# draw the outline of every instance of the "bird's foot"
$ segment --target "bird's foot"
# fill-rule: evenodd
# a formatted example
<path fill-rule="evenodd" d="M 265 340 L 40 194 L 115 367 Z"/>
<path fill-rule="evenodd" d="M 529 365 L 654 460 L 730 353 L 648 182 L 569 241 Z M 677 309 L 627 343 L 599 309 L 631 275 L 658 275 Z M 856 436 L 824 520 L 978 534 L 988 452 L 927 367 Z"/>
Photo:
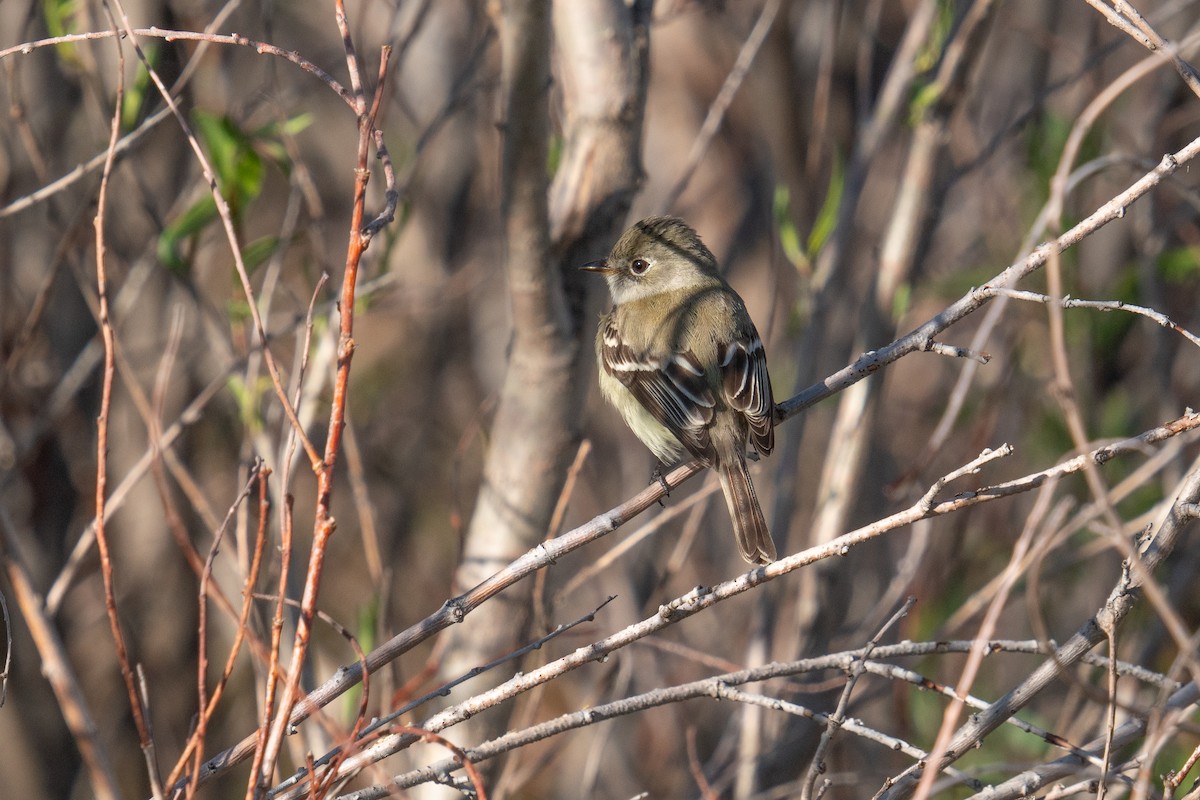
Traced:
<path fill-rule="evenodd" d="M 665 496 L 669 498 L 671 487 L 665 478 L 664 471 L 665 467 L 661 462 L 657 462 L 651 477 L 651 483 L 657 482 L 662 488 Z M 658 501 L 659 505 L 665 507 L 665 503 L 663 502 L 663 498 L 660 497 Z"/>

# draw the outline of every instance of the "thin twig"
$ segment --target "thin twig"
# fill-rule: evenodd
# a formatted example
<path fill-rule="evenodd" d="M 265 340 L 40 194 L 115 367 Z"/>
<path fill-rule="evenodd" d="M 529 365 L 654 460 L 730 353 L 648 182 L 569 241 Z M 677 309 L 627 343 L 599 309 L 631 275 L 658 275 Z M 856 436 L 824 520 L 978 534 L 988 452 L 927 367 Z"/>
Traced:
<path fill-rule="evenodd" d="M 1192 65 L 1180 57 L 1176 46 L 1159 35 L 1140 12 L 1125 0 L 1111 0 L 1112 8 L 1100 0 L 1086 0 L 1088 4 L 1102 13 L 1109 22 L 1147 49 L 1159 53 L 1173 64 L 1184 82 L 1193 93 L 1200 97 L 1200 76 Z"/>
<path fill-rule="evenodd" d="M 97 290 L 99 305 L 99 319 L 104 348 L 104 362 L 99 413 L 97 417 L 97 460 L 95 486 L 96 538 L 104 589 L 105 608 L 114 643 L 116 655 L 142 752 L 147 759 L 147 770 L 155 800 L 162 797 L 161 778 L 151 756 L 151 736 L 137 688 L 135 675 L 129 657 L 117 609 L 113 566 L 104 519 L 107 496 L 108 424 L 115 370 L 115 349 L 113 329 L 109 314 L 107 272 L 105 262 L 106 246 L 104 216 L 107 205 L 107 193 L 119 131 L 122 104 L 124 96 L 124 53 L 121 41 L 117 37 L 118 75 L 115 108 L 111 118 L 109 145 L 103 169 L 97 201 L 97 211 L 94 222 L 95 234 Z"/>
<path fill-rule="evenodd" d="M 579 475 L 592 449 L 590 440 L 584 439 L 580 443 L 556 502 L 544 540 L 551 539 L 558 535 Z M 539 627 L 544 627 L 546 618 L 550 610 L 546 607 L 545 586 L 548 573 L 541 570 L 536 576 L 532 597 L 533 616 Z"/>
<path fill-rule="evenodd" d="M 1169 771 L 1163 780 L 1165 793 L 1165 797 L 1171 798 L 1182 782 L 1200 759 L 1200 744 L 1191 753 L 1184 762 L 1180 769 Z"/>
<path fill-rule="evenodd" d="M 11 620 L 5 595 L 0 591 L 0 618 L 3 622 L 5 630 L 5 654 L 3 666 L 0 670 L 0 708 L 4 707 L 7 697 L 7 691 L 11 665 L 12 647 L 12 629 Z"/>
<path fill-rule="evenodd" d="M 535 670 L 530 671 L 434 716 L 421 726 L 429 730 L 443 730 L 496 704 L 591 662 L 604 659 L 617 650 L 772 579 L 833 556 L 848 554 L 853 547 L 918 519 L 946 513 L 1000 497 L 1033 489 L 1052 477 L 1075 473 L 1083 469 L 1086 461 L 1107 462 L 1115 452 L 1139 451 L 1147 441 L 1157 441 L 1200 427 L 1200 414 L 1194 413 L 1115 445 L 1111 445 L 1022 478 L 960 495 L 927 508 L 920 501 L 908 509 L 818 546 L 812 547 L 711 587 L 700 587 L 661 606 L 656 614 Z M 364 760 L 377 760 L 408 746 L 409 742 L 397 737 L 385 737 L 361 753 Z"/>
<path fill-rule="evenodd" d="M 490 662 L 473 668 L 462 675 L 411 701 L 372 722 L 349 739 L 356 747 L 360 747 L 360 740 L 367 740 L 395 723 L 402 716 L 436 698 L 449 696 L 454 688 L 502 665 L 516 661 L 530 653 L 541 649 L 544 645 L 583 624 L 595 621 L 596 615 L 616 597 L 611 596 L 590 612 L 569 623 L 561 624 L 544 636 Z M 267 796 L 275 797 L 300 783 L 309 773 L 302 770 L 272 788 Z M 313 766 L 321 767 L 345 756 L 345 748 L 337 747 L 315 760 Z"/>
<path fill-rule="evenodd" d="M 1113 754 L 1113 739 L 1115 735 L 1117 705 L 1118 707 L 1117 684 L 1118 674 L 1115 666 L 1117 655 L 1117 643 L 1115 626 L 1108 624 L 1105 629 L 1105 633 L 1108 644 L 1108 667 L 1107 671 L 1108 695 L 1101 773 L 1105 777 L 1111 769 Z M 1108 781 L 1101 779 L 1097 791 L 1097 800 L 1105 800 Z"/>
<path fill-rule="evenodd" d="M 199 41 L 200 45 L 178 81 L 170 88 L 173 96 L 185 86 L 201 60 L 201 56 L 210 44 L 225 44 L 249 48 L 260 54 L 284 58 L 321 80 L 353 108 L 352 98 L 348 91 L 319 67 L 293 51 L 287 51 L 265 42 L 256 41 L 236 34 L 225 35 L 215 34 L 208 30 L 203 32 L 172 30 L 157 28 L 140 28 L 133 31 L 135 35 L 163 39 L 168 42 L 179 40 Z M 101 168 L 108 157 L 108 150 L 99 153 L 61 177 L 42 186 L 34 192 L 19 198 L 0 208 L 0 219 L 17 214 L 65 190 L 84 177 Z M 118 35 L 113 30 L 107 30 L 53 37 L 24 43 L 0 51 L 0 60 L 17 53 L 28 55 L 37 49 L 75 42 L 108 38 Z M 115 156 L 120 157 L 133 148 L 161 122 L 172 116 L 174 111 L 169 105 L 156 111 L 140 124 L 138 128 L 120 139 L 115 147 Z M 211 25 L 219 24 L 220 15 Z"/>
<path fill-rule="evenodd" d="M 1073 298 L 1068 295 L 1057 299 L 1046 294 L 1025 290 L 1001 289 L 996 293 L 1010 298 L 1049 305 L 1057 305 L 1064 309 L 1084 308 L 1105 311 L 1123 311 L 1146 317 L 1162 327 L 1181 335 L 1194 345 L 1200 348 L 1200 337 L 1171 320 L 1168 316 L 1154 309 L 1117 300 L 1086 300 Z"/>
<path fill-rule="evenodd" d="M 106 738 L 101 736 L 77 675 L 59 633 L 59 627 L 48 611 L 37 589 L 33 571 L 21 556 L 21 539 L 32 540 L 32 534 L 19 535 L 6 507 L 0 504 L 0 559 L 27 631 L 35 647 L 41 672 L 53 692 L 55 701 L 81 759 L 89 789 L 98 800 L 116 800 L 123 797 L 105 744 Z"/>
<path fill-rule="evenodd" d="M 1170 507 L 1152 534 L 1140 540 L 1135 558 L 1126 561 L 1121 575 L 1103 606 L 1078 629 L 1074 635 L 1026 678 L 982 712 L 973 715 L 955 733 L 945 750 L 946 756 L 929 764 L 914 765 L 890 782 L 877 796 L 886 800 L 898 800 L 909 796 L 918 784 L 919 776 L 929 769 L 939 770 L 969 752 L 993 730 L 1024 707 L 1061 674 L 1064 669 L 1074 663 L 1104 638 L 1105 628 L 1117 626 L 1132 610 L 1138 598 L 1151 586 L 1150 575 L 1172 552 L 1190 519 L 1176 511 L 1179 505 L 1196 502 L 1200 495 L 1200 466 L 1197 466 L 1183 479 Z M 1200 423 L 1200 415 L 1192 413 L 1188 418 Z"/>
<path fill-rule="evenodd" d="M 199 710 L 195 729 L 189 739 L 188 747 L 194 752 L 193 775 L 198 774 L 209 722 L 216 709 L 216 701 L 220 691 L 215 691 L 210 698 L 207 685 L 208 675 L 208 603 L 213 566 L 226 532 L 244 502 L 250 495 L 260 479 L 259 474 L 263 468 L 261 461 L 255 464 L 248 481 L 231 505 L 221 526 L 215 531 L 199 582 L 198 596 L 197 651 L 197 706 Z M 188 797 L 193 797 L 198 787 L 194 777 L 188 788 Z M 238 627 L 244 629 L 244 619 Z M 224 677 L 219 684 L 224 685 Z M 246 611 L 244 603 L 243 616 Z"/>
<path fill-rule="evenodd" d="M 754 25 L 742 46 L 735 61 L 722 86 L 709 108 L 705 119 L 691 147 L 680 176 L 662 201 L 661 208 L 664 212 L 673 208 L 686 187 L 707 151 L 722 122 L 727 111 L 743 82 L 774 21 L 780 6 L 780 0 L 766 0 Z"/>
<path fill-rule="evenodd" d="M 1200 153 L 1200 137 L 1174 153 L 1165 155 L 1156 167 L 1105 203 L 1076 225 L 1053 241 L 1041 245 L 982 286 L 971 290 L 940 313 L 906 335 L 878 350 L 866 353 L 850 365 L 777 405 L 777 419 L 786 419 L 874 373 L 879 369 L 912 352 L 923 351 L 938 334 L 988 303 L 1003 289 L 1008 289 L 1045 265 L 1052 251 L 1062 251 L 1078 243 L 1105 225 L 1123 216 L 1126 208 Z"/>
<path fill-rule="evenodd" d="M 346 416 L 350 369 L 356 344 L 353 338 L 353 324 L 358 272 L 362 257 L 369 243 L 362 233 L 367 189 L 370 173 L 367 165 L 378 101 L 368 109 L 358 84 L 358 62 L 351 43 L 343 3 L 338 0 L 335 13 L 347 50 L 347 61 L 360 98 L 357 103 L 359 135 L 349 239 L 340 295 L 337 367 L 327 435 L 323 457 L 310 452 L 317 478 L 317 499 L 313 537 L 292 650 L 288 676 L 264 746 L 263 759 L 257 774 L 258 789 L 263 790 L 269 784 L 299 693 L 299 684 L 307 652 L 328 543 L 337 527 L 331 508 L 334 472 Z M 390 48 L 385 46 L 381 51 L 381 75 L 385 74 Z M 384 92 L 384 86 L 376 86 L 377 97 Z M 306 437 L 298 433 L 307 448 L 311 448 Z M 294 416 L 289 403 L 286 408 Z"/>
<path fill-rule="evenodd" d="M 1049 487 L 1057 482 L 1057 477 L 1050 477 L 1043 486 L 1019 537 L 1012 549 L 1008 563 L 1002 573 L 1002 579 L 986 611 L 975 636 L 976 645 L 971 651 L 956 683 L 956 691 L 948 707 L 944 710 L 939 730 L 927 759 L 931 763 L 939 763 L 945 754 L 966 703 L 965 697 L 972 689 L 987 652 L 983 643 L 991 638 L 1011 594 L 1024 572 L 1023 562 L 1034 541 L 1035 534 L 1040 530 L 1042 521 L 1049 511 L 1053 494 Z M 933 793 L 933 785 L 938 772 L 926 769 L 913 795 L 920 800 L 924 800 Z"/>
<path fill-rule="evenodd" d="M 268 481 L 271 470 L 258 461 L 251 470 L 258 488 L 258 509 L 256 533 L 250 564 L 244 581 L 241 611 L 237 619 L 233 642 L 230 647 L 221 676 L 212 690 L 207 707 L 201 707 L 200 713 L 211 717 L 231 676 L 244 639 L 249 635 L 249 615 L 253 606 L 253 588 L 258 578 L 267 539 L 267 526 L 270 508 Z M 167 785 L 174 785 L 185 768 L 194 751 L 203 752 L 197 748 L 197 738 L 194 731 L 184 748 L 167 780 Z M 192 769 L 199 773 L 199 756 Z"/>
<path fill-rule="evenodd" d="M 831 744 L 836 731 L 847 723 L 846 716 L 851 694 L 859 679 L 866 671 L 864 662 L 871 657 L 872 652 L 878 645 L 883 635 L 902 618 L 906 616 L 916 602 L 916 597 L 910 596 L 901 607 L 879 629 L 863 649 L 863 658 L 854 661 L 848 671 L 848 677 L 834 712 L 825 719 L 824 728 L 806 774 L 801 793 L 802 800 L 809 800 L 813 798 L 818 776 L 825 771 L 824 755 Z"/>
<path fill-rule="evenodd" d="M 686 752 L 689 771 L 699 790 L 701 800 L 719 800 L 719 796 L 704 774 L 703 766 L 700 762 L 697 751 L 696 742 L 696 729 L 694 725 L 689 725 L 686 730 L 685 735 Z"/>
<path fill-rule="evenodd" d="M 820 560 L 847 554 L 853 547 L 920 519 L 938 516 L 1035 489 L 1051 477 L 1078 473 L 1087 461 L 1106 463 L 1119 454 L 1143 452 L 1145 447 L 1200 427 L 1200 413 L 1193 412 L 1136 436 L 1107 445 L 1024 477 L 963 493 L 938 503 L 917 504 L 816 547 L 809 548 L 710 588 L 704 587 L 661 606 L 658 614 L 537 670 L 531 671 L 473 699 L 470 704 L 446 710 L 440 718 L 445 726 L 455 724 L 457 714 L 471 714 L 550 679 L 544 670 L 561 672 L 574 669 L 724 600 Z M 476 607 L 518 580 L 607 534 L 654 504 L 664 488 L 653 483 L 630 500 L 549 542 L 538 545 L 471 590 L 446 601 L 440 609 L 378 647 L 367 656 L 366 668 L 372 672 L 444 629 L 463 620 Z M 298 704 L 290 723 L 296 725 L 357 683 L 360 678 L 357 665 L 346 665 Z M 255 748 L 253 735 L 204 762 L 202 782 L 251 756 Z M 692 461 L 664 476 L 669 486 L 676 486 L 703 469 Z"/>

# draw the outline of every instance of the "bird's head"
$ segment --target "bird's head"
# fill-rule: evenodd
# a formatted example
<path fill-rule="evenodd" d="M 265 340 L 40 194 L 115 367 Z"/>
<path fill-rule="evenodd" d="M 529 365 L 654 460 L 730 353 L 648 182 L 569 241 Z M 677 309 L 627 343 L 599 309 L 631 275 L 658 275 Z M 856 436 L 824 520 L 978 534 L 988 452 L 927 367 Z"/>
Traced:
<path fill-rule="evenodd" d="M 605 275 L 614 301 L 618 305 L 663 292 L 691 288 L 708 276 L 717 276 L 716 260 L 695 231 L 683 221 L 675 217 L 653 216 L 635 223 L 616 242 L 607 258 L 585 264 L 581 269 Z"/>

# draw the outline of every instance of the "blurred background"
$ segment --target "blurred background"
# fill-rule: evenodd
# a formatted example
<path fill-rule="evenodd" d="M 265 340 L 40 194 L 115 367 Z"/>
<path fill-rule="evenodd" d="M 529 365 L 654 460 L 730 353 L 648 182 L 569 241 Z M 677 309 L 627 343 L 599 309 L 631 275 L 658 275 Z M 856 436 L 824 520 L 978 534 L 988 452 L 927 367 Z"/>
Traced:
<path fill-rule="evenodd" d="M 1097 207 L 1200 134 L 1200 102 L 1174 69 L 1081 2 L 660 0 L 627 8 L 645 13 L 645 106 L 627 114 L 639 132 L 642 176 L 627 211 L 545 268 L 574 301 L 570 447 L 545 457 L 566 466 L 587 441 L 558 531 L 578 526 L 648 485 L 654 460 L 596 392 L 591 336 L 608 299 L 601 281 L 585 282 L 568 265 L 603 256 L 623 225 L 653 212 L 680 215 L 698 230 L 747 304 L 765 341 L 778 402 L 919 325 Z M 350 29 L 372 87 L 381 44 L 395 48 L 380 119 L 401 192 L 397 219 L 377 236 L 363 260 L 355 319 L 355 351 L 320 607 L 369 649 L 473 584 L 460 569 L 481 489 L 514 341 L 502 206 L 504 2 L 351 2 Z M 148 796 L 149 785 L 112 646 L 92 531 L 103 349 L 98 327 L 94 228 L 100 170 L 77 169 L 105 152 L 120 67 L 112 38 L 26 48 L 46 36 L 111 29 L 100 2 L 4 0 L 0 15 L 0 467 L 8 623 L 13 656 L 0 723 L 0 797 L 95 797 L 16 583 L 24 574 L 76 678 L 123 797 Z M 118 606 L 133 661 L 143 669 L 158 760 L 173 764 L 195 723 L 199 578 L 181 542 L 205 557 L 229 514 L 212 579 L 237 607 L 255 526 L 255 503 L 236 503 L 256 458 L 271 468 L 273 512 L 262 593 L 276 591 L 279 508 L 294 496 L 293 596 L 300 594 L 317 484 L 274 394 L 209 191 L 187 142 L 126 42 L 121 135 L 136 135 L 111 174 L 105 225 L 111 316 L 118 344 L 109 444 L 110 537 Z M 478 728 L 443 733 L 458 745 L 618 698 L 772 660 L 788 661 L 863 646 L 910 594 L 918 603 L 884 641 L 972 638 L 1021 530 L 1035 524 L 1037 545 L 993 633 L 998 639 L 1066 638 L 1101 607 L 1121 572 L 1113 537 L 1130 539 L 1156 517 L 1198 453 L 1190 434 L 1103 466 L 1100 497 L 1083 477 L 915 525 L 751 591 L 510 703 Z M 1200 352 L 1186 338 L 1139 315 L 1072 308 L 1062 314 L 1070 384 L 1055 371 L 1047 306 L 1015 301 L 987 305 L 939 339 L 990 354 L 990 363 L 915 353 L 781 425 L 775 454 L 752 469 L 781 556 L 827 540 L 912 504 L 941 475 L 1006 442 L 1017 452 L 950 487 L 950 493 L 1034 473 L 1080 452 L 1068 409 L 1077 409 L 1088 448 L 1135 435 L 1179 416 L 1200 397 Z M 214 164 L 286 386 L 294 392 L 307 354 L 299 416 L 318 447 L 327 434 L 357 135 L 353 112 L 313 74 L 249 47 L 138 37 Z M 524 749 L 489 768 L 492 798 L 797 797 L 822 728 L 803 718 L 696 699 L 589 727 Z M 524 671 L 653 614 L 666 600 L 743 572 L 720 493 L 689 502 L 713 480 L 702 473 L 656 509 L 528 580 L 513 649 L 617 596 L 597 617 L 523 660 Z M 1200 330 L 1200 196 L 1186 167 L 1061 258 L 1062 294 L 1149 306 L 1190 331 Z M 298 53 L 348 86 L 343 46 L 329 4 L 166 2 L 127 3 L 132 25 L 239 34 Z M 931 747 L 945 702 L 909 684 L 864 678 L 848 713 L 921 748 Z M 1027 710 L 1030 721 L 1077 744 L 1104 731 L 1104 671 L 1083 668 Z M 913 759 L 842 733 L 825 756 L 829 797 L 869 797 Z M 434 687 L 462 638 L 442 637 L 407 653 L 371 680 L 371 715 Z M 260 668 L 243 652 L 207 734 L 206 754 L 233 744 L 256 727 Z M 989 782 L 1061 754 L 1037 736 L 1006 729 L 960 767 Z M 1141 607 L 1120 638 L 1119 657 L 1163 673 L 1181 654 L 1151 607 Z M 555 43 L 550 51 L 547 178 L 558 175 L 572 113 L 562 77 L 579 53 Z M 1190 539 L 1156 577 L 1189 636 L 1197 630 L 1197 549 Z M 1140 9 L 1157 31 L 1194 56 L 1200 6 L 1147 0 Z M 830 712 L 845 676 L 834 670 L 765 687 L 765 692 Z M 347 696 L 293 743 L 292 762 L 337 740 L 353 721 L 358 696 Z M 1041 661 L 1032 656 L 992 655 L 971 692 L 994 700 Z M 339 634 L 319 624 L 305 681 L 310 688 L 356 657 Z M 1059 218 L 1042 215 L 1072 129 L 1084 119 Z M 219 676 L 237 621 L 209 608 L 210 678 Z M 1178 730 L 1151 761 L 1154 776 L 1179 767 L 1197 742 L 1194 728 Z M 902 663 L 935 681 L 954 683 L 964 658 L 940 654 Z M 1122 714 L 1146 714 L 1159 689 L 1122 681 Z M 241 797 L 248 773 L 241 766 L 200 789 L 203 797 Z M 378 169 L 368 193 L 369 216 L 384 205 Z M 264 600 L 251 625 L 265 633 L 272 606 Z M 363 786 L 406 767 L 395 757 Z M 1041 271 L 1017 288 L 1047 292 Z M 308 347 L 305 315 L 316 292 Z"/>

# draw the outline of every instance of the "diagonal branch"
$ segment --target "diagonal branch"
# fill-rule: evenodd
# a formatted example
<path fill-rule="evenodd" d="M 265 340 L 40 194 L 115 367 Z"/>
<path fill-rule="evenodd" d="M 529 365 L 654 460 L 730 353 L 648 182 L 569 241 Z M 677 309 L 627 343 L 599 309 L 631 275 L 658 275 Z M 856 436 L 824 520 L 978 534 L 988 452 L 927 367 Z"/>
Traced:
<path fill-rule="evenodd" d="M 783 421 L 910 353 L 927 351 L 940 334 L 1044 266 L 1052 250 L 1069 248 L 1123 214 L 1126 207 L 1152 190 L 1200 152 L 1200 137 L 1175 153 L 1166 155 L 1155 167 L 1056 240 L 1040 246 L 982 286 L 972 290 L 918 328 L 881 349 L 865 354 L 854 362 L 777 406 L 777 416 Z M 367 671 L 376 670 L 437 633 L 465 619 L 469 613 L 495 595 L 566 554 L 608 534 L 657 503 L 670 490 L 704 470 L 697 462 L 688 462 L 665 477 L 665 486 L 654 483 L 618 506 L 550 542 L 537 545 L 467 592 L 447 600 L 439 610 L 403 631 L 368 654 L 365 662 Z M 1046 471 L 930 506 L 926 511 L 911 509 L 834 540 L 816 552 L 806 550 L 737 579 L 746 583 L 739 591 L 815 561 L 840 553 L 842 548 L 919 519 L 1035 488 L 1050 475 Z M 1118 452 L 1126 452 L 1200 426 L 1200 417 L 1190 414 L 1144 434 L 1082 455 L 1052 469 L 1061 475 L 1080 470 L 1087 458 L 1106 461 Z M 354 663 L 343 668 L 298 703 L 289 724 L 296 725 L 361 681 L 361 668 Z M 204 762 L 202 781 L 244 760 L 253 749 L 253 735 Z"/>
<path fill-rule="evenodd" d="M 1142 592 L 1144 579 L 1170 555 L 1187 525 L 1194 519 L 1187 506 L 1200 500 L 1200 468 L 1195 468 L 1183 482 L 1175 499 L 1156 531 L 1142 540 L 1137 548 L 1140 565 L 1135 569 L 1127 562 L 1107 601 L 1065 644 L 1060 647 L 1027 678 L 982 712 L 975 714 L 956 732 L 939 764 L 939 769 L 953 763 L 975 747 L 986 736 L 1026 705 L 1065 670 L 1106 637 L 1106 631 L 1115 629 L 1132 609 Z M 883 800 L 895 800 L 910 796 L 924 770 L 916 764 L 878 795 Z M 1197 415 L 1191 414 L 1192 420 L 1200 420 Z"/>
<path fill-rule="evenodd" d="M 527 673 L 520 674 L 500 685 L 436 714 L 421 725 L 422 730 L 439 732 L 496 705 L 591 662 L 604 660 L 614 652 L 755 587 L 825 559 L 848 554 L 853 547 L 922 519 L 952 513 L 967 507 L 1033 490 L 1051 478 L 1080 472 L 1088 464 L 1104 464 L 1120 453 L 1141 452 L 1146 444 L 1158 442 L 1200 427 L 1200 413 L 1190 413 L 1185 416 L 1135 437 L 1100 448 L 1036 473 L 1011 481 L 960 494 L 941 502 L 929 504 L 923 498 L 904 510 L 820 545 L 806 549 L 711 587 L 699 587 L 660 606 L 656 614 Z M 404 749 L 415 740 L 410 737 L 393 735 L 384 737 L 347 762 L 346 769 L 360 768 Z M 566 535 L 543 546 L 550 556 L 562 555 L 557 546 Z"/>

